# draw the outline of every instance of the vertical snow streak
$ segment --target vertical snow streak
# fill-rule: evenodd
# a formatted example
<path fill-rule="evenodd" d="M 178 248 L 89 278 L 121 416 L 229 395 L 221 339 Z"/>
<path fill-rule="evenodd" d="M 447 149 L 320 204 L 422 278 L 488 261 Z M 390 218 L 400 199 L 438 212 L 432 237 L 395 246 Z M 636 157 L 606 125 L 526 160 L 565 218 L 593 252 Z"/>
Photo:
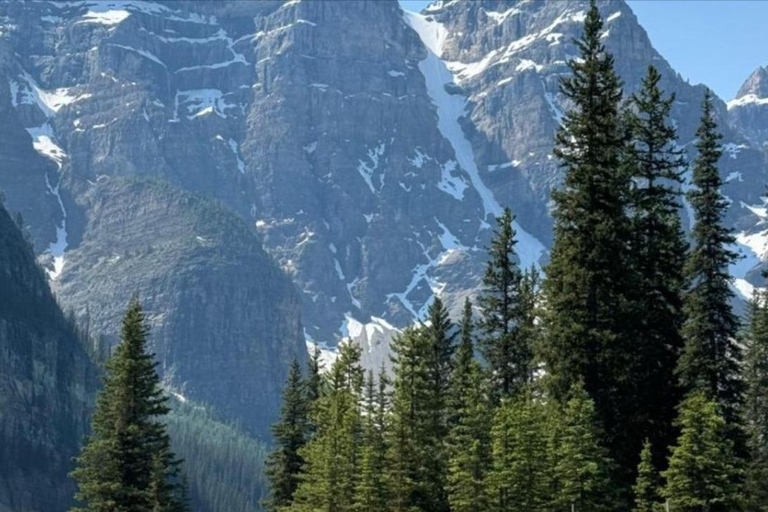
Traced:
<path fill-rule="evenodd" d="M 469 176 L 472 185 L 482 200 L 486 219 L 489 214 L 496 217 L 501 215 L 503 210 L 491 191 L 482 180 L 477 166 L 473 149 L 470 142 L 466 137 L 459 121 L 464 116 L 467 104 L 466 97 L 450 94 L 446 89 L 446 85 L 454 82 L 454 75 L 440 57 L 443 45 L 447 37 L 447 32 L 441 24 L 418 13 L 404 11 L 404 20 L 419 36 L 427 49 L 427 57 L 419 63 L 419 68 L 425 79 L 428 94 L 437 110 L 439 131 L 450 143 L 454 150 L 457 161 Z M 517 252 L 523 267 L 538 266 L 540 258 L 546 250 L 542 243 L 515 222 L 518 239 Z"/>

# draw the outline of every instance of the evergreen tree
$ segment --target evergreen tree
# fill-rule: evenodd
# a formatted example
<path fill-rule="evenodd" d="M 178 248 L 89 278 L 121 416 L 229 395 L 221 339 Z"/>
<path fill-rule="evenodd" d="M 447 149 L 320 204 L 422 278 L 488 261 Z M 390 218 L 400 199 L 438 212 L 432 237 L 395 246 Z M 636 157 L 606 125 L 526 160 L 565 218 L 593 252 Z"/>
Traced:
<path fill-rule="evenodd" d="M 607 510 L 617 510 L 616 497 L 617 489 L 611 486 L 610 473 L 613 464 L 606 449 L 599 443 L 603 436 L 597 426 L 597 418 L 593 401 L 581 386 L 575 385 L 571 393 L 572 398 L 566 404 L 556 450 L 554 473 L 558 491 L 554 501 L 556 510 L 570 510 L 596 512 Z"/>
<path fill-rule="evenodd" d="M 376 511 L 387 511 L 389 504 L 389 494 L 386 480 L 387 452 L 385 435 L 387 426 L 386 422 L 387 402 L 386 376 L 383 372 L 379 378 L 379 384 L 377 389 L 373 373 L 369 371 L 365 388 L 365 394 L 363 444 L 361 451 L 360 476 L 355 498 L 355 510 L 359 512 Z"/>
<path fill-rule="evenodd" d="M 479 299 L 482 315 L 479 325 L 483 335 L 480 346 L 498 387 L 500 397 L 510 396 L 529 382 L 532 362 L 532 347 L 519 335 L 520 297 L 521 274 L 515 262 L 515 232 L 513 226 L 514 217 L 508 207 L 497 221 L 498 226 L 489 249 L 489 257 L 483 282 L 483 292 Z"/>
<path fill-rule="evenodd" d="M 428 323 L 420 328 L 426 344 L 426 364 L 430 386 L 426 403 L 428 418 L 428 423 L 425 427 L 425 435 L 422 440 L 424 476 L 426 480 L 420 483 L 428 494 L 432 509 L 436 512 L 448 510 L 446 490 L 447 458 L 445 443 L 448 432 L 448 400 L 452 361 L 456 334 L 447 310 L 439 296 L 435 298 L 428 311 Z"/>
<path fill-rule="evenodd" d="M 360 366 L 360 347 L 348 343 L 342 345 L 337 359 L 330 370 L 327 389 L 318 401 L 312 413 L 316 431 L 314 436 L 299 452 L 305 461 L 292 504 L 286 510 L 294 512 L 307 512 L 319 510 L 330 512 L 346 512 L 354 510 L 356 493 L 359 485 L 361 465 L 361 447 L 363 443 L 363 430 L 361 409 L 363 381 L 363 371 Z"/>
<path fill-rule="evenodd" d="M 747 498 L 749 512 L 768 512 L 768 297 L 766 291 L 757 291 L 750 306 L 749 327 L 746 339 L 747 346 L 744 369 L 744 373 L 746 388 L 744 414 L 749 459 L 747 468 L 745 494 Z"/>
<path fill-rule="evenodd" d="M 275 445 L 275 449 L 270 454 L 266 463 L 266 473 L 270 481 L 270 494 L 264 505 L 267 510 L 276 511 L 291 504 L 294 494 L 299 483 L 299 475 L 304 464 L 304 460 L 300 453 L 307 441 L 308 427 L 308 406 L 305 385 L 298 362 L 294 360 L 290 367 L 287 382 L 282 394 L 282 407 L 280 421 L 272 427 Z"/>
<path fill-rule="evenodd" d="M 422 330 L 410 327 L 396 338 L 392 345 L 393 381 L 392 409 L 388 434 L 389 452 L 388 473 L 387 478 L 391 486 L 391 511 L 396 512 L 409 512 L 419 510 L 434 510 L 429 488 L 424 484 L 430 480 L 425 473 L 423 462 L 431 434 L 428 430 L 430 419 L 428 401 L 430 396 L 431 384 L 426 355 L 428 346 Z"/>
<path fill-rule="evenodd" d="M 184 504 L 177 499 L 182 490 L 178 479 L 179 463 L 170 448 L 170 442 L 163 419 L 169 412 L 155 367 L 154 356 L 147 352 L 148 331 L 140 303 L 135 299 L 130 303 L 122 324 L 121 341 L 114 354 L 107 362 L 104 386 L 99 395 L 92 422 L 92 433 L 86 442 L 72 475 L 79 485 L 76 499 L 84 505 L 76 510 L 83 512 L 171 512 L 184 510 Z"/>
<path fill-rule="evenodd" d="M 637 312 L 633 316 L 638 322 L 633 347 L 633 379 L 636 389 L 631 405 L 634 411 L 633 423 L 624 426 L 635 440 L 632 448 L 639 452 L 639 440 L 649 437 L 658 454 L 657 463 L 664 463 L 668 449 L 675 441 L 674 423 L 676 408 L 682 397 L 675 376 L 675 368 L 683 344 L 681 333 L 683 323 L 682 294 L 685 287 L 684 269 L 687 247 L 680 219 L 680 199 L 683 171 L 686 164 L 682 149 L 678 149 L 676 130 L 669 117 L 675 96 L 665 97 L 660 87 L 661 75 L 655 67 L 650 66 L 638 93 L 633 96 L 634 115 L 630 117 L 632 140 L 630 157 L 633 164 L 634 186 L 631 194 L 634 263 L 639 279 L 634 302 Z"/>
<path fill-rule="evenodd" d="M 738 483 L 741 471 L 739 459 L 735 456 L 733 442 L 729 439 L 726 422 L 718 412 L 719 406 L 702 391 L 696 391 L 682 403 L 678 420 L 681 431 L 677 444 L 672 450 L 668 469 L 662 473 L 667 482 L 661 493 L 668 502 L 671 510 L 683 512 L 734 512 L 742 509 L 741 489 Z"/>
<path fill-rule="evenodd" d="M 488 492 L 492 505 L 492 510 L 499 512 L 514 512 L 519 510 L 534 511 L 546 510 L 551 500 L 551 471 L 549 465 L 551 461 L 548 451 L 547 434 L 547 414 L 543 404 L 533 399 L 530 392 L 526 392 L 519 397 L 502 401 L 496 412 L 492 431 L 493 463 L 488 479 Z"/>
<path fill-rule="evenodd" d="M 549 390 L 556 399 L 564 399 L 573 385 L 581 381 L 597 406 L 597 415 L 606 432 L 608 446 L 628 477 L 636 468 L 637 451 L 630 433 L 624 430 L 635 411 L 631 408 L 635 389 L 629 372 L 632 366 L 631 300 L 636 279 L 632 269 L 630 252 L 631 228 L 628 212 L 630 175 L 621 164 L 625 141 L 619 106 L 622 96 L 621 82 L 615 72 L 613 58 L 602 43 L 603 23 L 594 0 L 585 19 L 584 33 L 576 42 L 581 58 L 569 61 L 572 74 L 562 80 L 561 90 L 575 107 L 565 118 L 556 140 L 556 155 L 562 162 L 566 171 L 562 188 L 553 192 L 554 210 L 554 242 L 544 284 L 546 310 L 544 316 L 545 335 L 541 347 L 541 356 L 546 365 Z"/>
<path fill-rule="evenodd" d="M 651 442 L 646 440 L 641 453 L 637 479 L 634 488 L 634 505 L 633 512 L 660 512 L 659 487 L 659 476 L 654 465 L 654 461 Z"/>
<path fill-rule="evenodd" d="M 323 369 L 321 359 L 320 361 L 321 353 L 319 346 L 315 345 L 307 365 L 306 390 L 306 394 L 308 402 L 310 405 L 316 402 L 321 395 L 322 391 L 322 373 Z"/>
<path fill-rule="evenodd" d="M 484 373 L 478 362 L 473 359 L 472 322 L 472 306 L 470 301 L 466 299 L 461 325 L 461 340 L 454 358 L 454 366 L 450 384 L 451 404 L 451 427 L 448 439 L 448 465 L 447 488 L 450 507 L 453 512 L 482 512 L 488 509 L 488 500 L 485 479 L 487 469 L 490 464 L 490 437 L 489 427 L 492 415 Z"/>
<path fill-rule="evenodd" d="M 685 390 L 701 390 L 717 401 L 721 407 L 726 421 L 730 424 L 738 423 L 738 411 L 742 396 L 742 384 L 739 378 L 740 350 L 736 342 L 738 321 L 731 308 L 732 294 L 728 266 L 738 258 L 728 247 L 735 242 L 730 230 L 723 225 L 723 218 L 728 207 L 728 201 L 721 193 L 722 182 L 717 167 L 722 151 L 720 144 L 721 135 L 717 132 L 712 95 L 708 90 L 704 100 L 701 124 L 698 129 L 696 146 L 698 154 L 693 167 L 692 188 L 688 195 L 695 217 L 695 223 L 692 230 L 692 246 L 686 267 L 690 288 L 685 298 L 686 320 L 683 329 L 685 344 L 677 369 Z"/>

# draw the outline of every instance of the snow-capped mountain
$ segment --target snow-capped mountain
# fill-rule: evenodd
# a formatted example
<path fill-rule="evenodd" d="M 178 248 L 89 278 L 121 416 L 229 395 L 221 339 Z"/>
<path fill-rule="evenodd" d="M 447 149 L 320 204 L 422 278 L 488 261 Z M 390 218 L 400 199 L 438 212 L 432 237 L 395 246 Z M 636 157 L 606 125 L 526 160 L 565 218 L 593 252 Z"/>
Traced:
<path fill-rule="evenodd" d="M 494 216 L 509 205 L 517 215 L 518 250 L 523 266 L 545 263 L 552 235 L 548 196 L 562 174 L 552 154 L 553 138 L 567 105 L 558 88 L 583 22 L 588 1 L 456 0 L 434 2 L 422 13 L 404 13 L 396 0 L 184 1 L 95 0 L 23 2 L 0 0 L 0 133 L 2 137 L 0 183 L 11 209 L 22 211 L 62 302 L 79 316 L 108 326 L 134 288 L 137 257 L 157 258 L 168 237 L 185 248 L 175 265 L 141 279 L 142 296 L 148 296 L 166 367 L 188 375 L 177 382 L 215 381 L 214 374 L 193 366 L 197 358 L 216 357 L 235 346 L 232 357 L 245 360 L 221 396 L 235 394 L 233 409 L 242 412 L 258 388 L 275 388 L 283 373 L 277 370 L 242 393 L 235 383 L 275 353 L 285 362 L 302 349 L 297 303 L 266 261 L 257 254 L 257 239 L 299 290 L 303 331 L 309 339 L 332 345 L 345 334 L 366 335 L 371 347 L 386 347 L 383 336 L 420 318 L 436 293 L 455 309 L 478 287 Z M 739 289 L 746 295 L 759 280 L 756 269 L 764 250 L 759 224 L 766 215 L 762 200 L 766 167 L 760 129 L 737 119 L 742 104 L 717 102 L 727 152 L 721 164 L 732 205 L 728 221 L 739 231 L 740 250 L 750 256 L 734 268 Z M 665 89 L 676 94 L 674 113 L 682 146 L 691 149 L 704 87 L 687 84 L 655 50 L 629 7 L 620 0 L 599 2 L 605 21 L 605 38 L 629 93 L 636 90 L 649 63 L 662 70 Z M 261 340 L 265 318 L 236 313 L 215 286 L 216 280 L 254 290 L 242 296 L 248 312 L 264 306 L 274 296 L 275 314 L 286 320 Z M 128 245 L 102 215 L 133 217 Z M 219 224 L 228 233 L 209 242 L 214 233 L 202 231 L 208 215 L 233 215 Z M 188 309 L 178 290 L 197 282 L 198 309 Z M 139 176 L 160 180 L 186 192 L 182 193 L 132 181 Z M 204 311 L 212 326 L 203 337 L 191 317 Z M 222 270 L 208 281 L 209 262 L 227 262 L 240 271 Z M 184 360 L 185 347 L 212 347 L 212 339 L 221 343 Z M 740 98 L 756 98 L 758 106 L 764 92 L 750 87 Z M 236 251 L 225 250 L 235 237 L 248 238 Z M 198 206 L 187 192 L 219 204 Z M 195 334 L 188 345 L 177 344 L 182 332 Z M 188 276 L 188 281 L 164 279 L 168 273 Z M 152 223 L 176 226 L 171 235 Z"/>

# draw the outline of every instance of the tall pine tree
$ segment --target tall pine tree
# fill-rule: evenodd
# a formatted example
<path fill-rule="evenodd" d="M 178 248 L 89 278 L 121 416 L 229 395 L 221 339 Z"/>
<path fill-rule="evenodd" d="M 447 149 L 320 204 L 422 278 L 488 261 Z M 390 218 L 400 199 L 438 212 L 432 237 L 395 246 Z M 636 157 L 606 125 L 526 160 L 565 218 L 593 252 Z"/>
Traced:
<path fill-rule="evenodd" d="M 491 510 L 499 512 L 514 512 L 520 510 L 538 511 L 547 509 L 551 502 L 551 461 L 547 439 L 547 412 L 544 404 L 532 398 L 531 393 L 526 391 L 516 398 L 503 400 L 496 412 L 492 432 L 493 462 L 488 479 L 488 493 L 492 505 Z"/>
<path fill-rule="evenodd" d="M 431 388 L 430 376 L 427 364 L 427 344 L 422 331 L 413 327 L 409 327 L 395 339 L 392 345 L 393 382 L 392 408 L 388 438 L 388 472 L 387 477 L 392 491 L 390 503 L 392 512 L 410 512 L 416 510 L 425 510 L 434 505 L 429 492 L 431 486 L 425 486 L 427 479 L 422 463 L 429 437 L 428 427 L 430 419 L 428 402 Z"/>
<path fill-rule="evenodd" d="M 612 486 L 610 475 L 614 463 L 601 443 L 603 436 L 599 429 L 594 403 L 583 388 L 577 384 L 572 389 L 571 396 L 566 405 L 555 448 L 555 463 L 554 474 L 557 490 L 554 500 L 556 510 L 572 510 L 593 512 L 619 510 L 616 499 L 618 489 Z"/>
<path fill-rule="evenodd" d="M 99 395 L 92 422 L 92 431 L 77 461 L 77 467 L 72 474 L 78 485 L 76 499 L 84 504 L 78 512 L 175 512 L 186 509 L 181 497 L 183 490 L 179 481 L 179 462 L 170 449 L 170 442 L 163 419 L 169 410 L 155 367 L 154 356 L 147 351 L 148 332 L 140 302 L 135 298 L 130 304 L 122 323 L 121 341 L 112 357 L 107 361 L 104 386 Z"/>
<path fill-rule="evenodd" d="M 273 432 L 275 448 L 270 454 L 266 463 L 266 473 L 270 481 L 270 494 L 264 505 L 267 510 L 276 511 L 291 504 L 295 492 L 299 482 L 299 475 L 302 469 L 304 461 L 300 451 L 307 442 L 309 425 L 307 396 L 305 390 L 305 384 L 298 361 L 294 360 L 291 365 L 286 385 L 282 394 L 282 407 L 280 421 L 273 426 Z"/>
<path fill-rule="evenodd" d="M 635 471 L 637 454 L 631 434 L 624 429 L 634 412 L 630 407 L 635 389 L 628 371 L 632 367 L 631 300 L 636 281 L 632 267 L 630 253 L 631 228 L 628 212 L 630 175 L 621 164 L 625 138 L 619 106 L 622 96 L 621 82 L 614 69 L 614 60 L 603 44 L 603 23 L 594 0 L 585 18 L 584 33 L 576 42 L 580 55 L 568 63 L 573 74 L 562 81 L 561 90 L 575 107 L 566 116 L 557 137 L 556 154 L 566 169 L 563 185 L 552 194 L 554 205 L 554 242 L 544 284 L 545 328 L 541 354 L 546 366 L 550 391 L 558 400 L 566 397 L 574 384 L 582 382 L 595 403 L 598 417 L 606 432 L 607 442 L 615 459 L 624 468 L 627 478 Z"/>
<path fill-rule="evenodd" d="M 676 130 L 670 118 L 674 95 L 665 98 L 660 86 L 662 77 L 655 67 L 650 65 L 639 92 L 632 97 L 634 114 L 631 118 L 631 157 L 635 185 L 631 195 L 634 265 L 638 273 L 637 295 L 635 301 L 637 327 L 633 345 L 633 381 L 636 391 L 630 405 L 634 409 L 633 423 L 625 425 L 635 440 L 632 447 L 636 452 L 640 450 L 639 440 L 649 437 L 658 454 L 655 462 L 662 463 L 666 460 L 667 450 L 675 441 L 674 423 L 676 408 L 682 397 L 675 376 L 677 361 L 683 345 L 681 331 L 684 320 L 682 294 L 685 287 L 684 269 L 687 247 L 680 219 L 680 200 L 683 170 L 686 164 L 682 149 L 678 148 Z"/>
<path fill-rule="evenodd" d="M 735 240 L 729 229 L 724 226 L 723 219 L 728 207 L 728 202 L 721 192 L 722 182 L 717 165 L 723 151 L 719 142 L 722 137 L 717 131 L 712 95 L 708 90 L 704 99 L 701 123 L 698 129 L 696 146 L 698 154 L 693 167 L 692 186 L 688 196 L 695 218 L 692 234 L 692 248 L 685 268 L 690 285 L 684 304 L 686 319 L 683 327 L 684 347 L 677 369 L 683 386 L 687 391 L 702 390 L 721 406 L 726 421 L 730 424 L 737 424 L 743 389 L 739 376 L 741 351 L 736 342 L 739 323 L 731 308 L 733 293 L 730 288 L 729 266 L 738 256 L 728 248 Z"/>
<path fill-rule="evenodd" d="M 318 401 L 312 412 L 316 432 L 313 437 L 299 452 L 305 460 L 292 504 L 286 509 L 295 512 L 308 512 L 319 510 L 330 512 L 349 512 L 355 509 L 355 497 L 359 486 L 361 463 L 361 448 L 364 440 L 361 408 L 363 384 L 363 371 L 360 365 L 360 347 L 350 343 L 340 345 L 339 355 L 329 372 L 327 390 Z"/>
<path fill-rule="evenodd" d="M 668 502 L 670 510 L 685 512 L 734 512 L 742 510 L 742 490 L 738 484 L 741 472 L 741 462 L 734 454 L 733 442 L 729 439 L 726 422 L 718 412 L 719 406 L 702 391 L 696 391 L 685 400 L 680 408 L 679 424 L 681 431 L 677 444 L 672 450 L 668 469 L 662 473 L 667 482 L 661 493 Z"/>
<path fill-rule="evenodd" d="M 633 489 L 634 499 L 634 503 L 633 512 L 660 512 L 659 485 L 659 475 L 654 464 L 651 441 L 646 440 L 641 453 L 637 479 Z"/>
<path fill-rule="evenodd" d="M 749 512 L 768 512 L 768 293 L 763 290 L 755 291 L 755 296 L 750 306 L 749 324 L 746 339 L 747 348 L 745 356 L 744 377 L 746 387 L 744 409 L 744 419 L 749 455 L 746 478 L 745 494 L 747 498 Z"/>
<path fill-rule="evenodd" d="M 386 478 L 387 456 L 387 448 L 386 437 L 388 405 L 387 377 L 385 373 L 380 373 L 378 387 L 372 371 L 369 371 L 365 388 L 365 396 L 363 438 L 360 461 L 360 477 L 356 491 L 355 500 L 355 508 L 356 512 L 379 511 L 386 511 L 389 504 L 389 490 Z"/>
<path fill-rule="evenodd" d="M 486 474 L 490 461 L 490 436 L 489 427 L 492 415 L 485 376 L 478 362 L 473 359 L 473 338 L 472 303 L 466 299 L 461 325 L 461 335 L 460 342 L 455 354 L 450 384 L 451 408 L 450 432 L 448 438 L 448 464 L 447 487 L 449 504 L 453 512 L 482 512 L 488 509 L 489 502 L 486 490 Z"/>
<path fill-rule="evenodd" d="M 480 347 L 489 365 L 498 390 L 497 397 L 509 397 L 530 381 L 532 361 L 532 348 L 529 341 L 520 337 L 520 296 L 521 274 L 516 264 L 514 248 L 516 243 L 513 225 L 514 218 L 508 207 L 497 221 L 498 226 L 489 249 L 489 257 L 483 282 L 483 291 L 479 299 L 482 314 L 479 324 L 482 335 Z"/>

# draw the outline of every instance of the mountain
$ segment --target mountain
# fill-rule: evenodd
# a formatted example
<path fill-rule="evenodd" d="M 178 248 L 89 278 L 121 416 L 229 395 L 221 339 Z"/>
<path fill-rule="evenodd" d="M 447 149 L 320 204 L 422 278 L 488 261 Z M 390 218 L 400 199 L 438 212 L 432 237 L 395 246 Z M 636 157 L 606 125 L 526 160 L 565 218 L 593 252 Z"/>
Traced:
<path fill-rule="evenodd" d="M 733 126 L 742 131 L 750 140 L 754 144 L 765 149 L 768 142 L 768 67 L 760 67 L 752 73 L 739 90 L 735 99 L 728 102 L 728 108 L 729 120 Z"/>
<path fill-rule="evenodd" d="M 280 391 L 291 359 L 305 360 L 306 353 L 300 318 L 300 303 L 292 283 L 263 250 L 256 230 L 226 209 L 160 181 L 147 178 L 103 177 L 79 198 L 86 213 L 84 234 L 78 245 L 67 252 L 65 270 L 52 284 L 62 303 L 88 331 L 103 335 L 111 345 L 117 341 L 123 313 L 132 294 L 140 296 L 151 331 L 152 349 L 158 359 L 165 386 L 173 393 L 209 407 L 221 418 L 239 423 L 250 432 L 264 435 L 278 412 Z"/>
<path fill-rule="evenodd" d="M 12 143 L 2 149 L 11 164 L 0 172 L 0 188 L 6 190 L 9 208 L 25 213 L 40 259 L 47 264 L 61 301 L 102 327 L 124 305 L 116 299 L 133 291 L 132 273 L 107 271 L 113 243 L 126 255 L 131 246 L 152 247 L 183 238 L 191 252 L 160 272 L 138 272 L 141 294 L 153 304 L 162 363 L 177 386 L 200 390 L 195 400 L 222 400 L 227 413 L 257 421 L 246 409 L 256 391 L 225 392 L 238 380 L 261 379 L 262 357 L 276 351 L 285 360 L 302 349 L 297 331 L 299 308 L 306 338 L 332 346 L 341 336 L 359 333 L 374 351 L 387 346 L 386 336 L 421 317 L 436 293 L 455 311 L 478 289 L 494 217 L 507 205 L 516 213 L 521 265 L 545 264 L 552 237 L 549 195 L 563 175 L 552 153 L 553 136 L 568 105 L 558 88 L 582 25 L 588 1 L 441 0 L 419 13 L 403 13 L 396 0 L 185 1 L 92 0 L 22 2 L 2 0 L 0 8 L 0 110 L 0 131 Z M 181 336 L 199 331 L 192 319 L 202 312 L 183 297 L 181 283 L 167 277 L 199 256 L 201 276 L 209 256 L 195 251 L 185 208 L 162 209 L 165 194 L 148 185 L 114 185 L 141 175 L 215 203 L 217 212 L 229 211 L 258 236 L 259 243 L 296 284 L 300 306 L 289 310 L 282 336 L 273 333 L 251 368 L 242 363 L 215 392 L 213 372 L 197 367 L 205 356 L 222 365 L 236 359 L 244 334 L 258 324 L 225 307 L 212 306 L 222 320 L 204 336 Z M 727 221 L 739 232 L 739 251 L 748 256 L 733 268 L 738 290 L 746 297 L 760 280 L 758 269 L 765 248 L 759 225 L 764 218 L 765 154 L 747 124 L 734 121 L 737 112 L 718 99 L 716 107 L 725 136 L 722 170 L 732 204 Z M 661 69 L 665 89 L 676 94 L 673 116 L 679 128 L 681 146 L 692 150 L 704 87 L 687 84 L 658 53 L 626 3 L 608 0 L 598 2 L 606 23 L 604 35 L 629 94 L 636 90 L 649 63 Z M 131 242 L 120 246 L 106 215 L 121 215 L 127 223 L 136 215 Z M 260 275 L 264 258 L 248 259 L 248 250 L 235 250 L 242 273 Z M 261 283 L 263 295 L 288 293 L 279 278 Z M 179 227 L 168 236 L 151 218 Z M 209 335 L 231 350 L 210 350 Z M 193 229 L 201 230 L 209 213 L 201 213 Z M 121 206 L 117 212 L 110 204 L 113 193 Z M 86 268 L 103 256 L 99 269 Z M 372 363 L 386 359 L 371 353 Z"/>
<path fill-rule="evenodd" d="M 72 501 L 74 486 L 67 476 L 85 430 L 96 384 L 96 371 L 72 322 L 63 315 L 49 289 L 44 273 L 36 264 L 32 247 L 0 203 L 0 512 L 14 512 L 64 510 Z"/>

